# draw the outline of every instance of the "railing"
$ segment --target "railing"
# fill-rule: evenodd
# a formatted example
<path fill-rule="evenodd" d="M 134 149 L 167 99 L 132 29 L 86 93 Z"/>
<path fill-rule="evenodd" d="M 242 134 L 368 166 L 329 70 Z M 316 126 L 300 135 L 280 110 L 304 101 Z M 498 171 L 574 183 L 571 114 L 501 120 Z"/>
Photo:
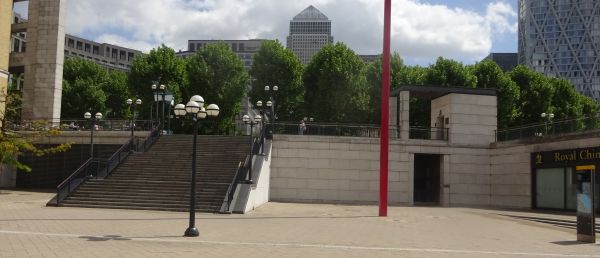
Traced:
<path fill-rule="evenodd" d="M 57 186 L 56 205 L 58 206 L 62 200 L 69 196 L 72 191 L 74 190 L 89 177 L 93 176 L 91 166 L 95 161 L 91 158 L 90 158 L 72 174 L 60 184 Z"/>
<path fill-rule="evenodd" d="M 159 137 L 160 135 L 159 126 L 155 127 L 157 128 L 154 128 L 148 138 L 145 139 L 142 146 L 144 152 L 147 152 L 149 149 L 156 141 Z M 139 150 L 139 145 L 138 143 L 137 150 L 138 152 Z"/>
<path fill-rule="evenodd" d="M 504 141 L 515 140 L 526 138 L 541 137 L 552 135 L 589 131 L 593 130 L 600 129 L 600 117 L 597 115 L 575 119 L 567 119 L 544 123 L 533 124 L 496 131 L 496 142 Z"/>
<path fill-rule="evenodd" d="M 306 124 L 306 130 L 303 132 L 301 131 L 298 123 L 276 123 L 272 125 L 274 134 L 295 134 L 297 135 L 302 134 L 311 135 L 334 136 L 346 136 L 361 137 L 378 138 L 380 134 L 380 130 L 378 126 L 370 125 L 337 124 Z"/>
<path fill-rule="evenodd" d="M 409 138 L 412 139 L 435 140 L 442 140 L 447 141 L 448 139 L 448 128 L 440 128 L 420 127 L 410 127 L 409 134 Z"/>
<path fill-rule="evenodd" d="M 64 131 L 89 131 L 91 128 L 91 123 L 87 120 L 61 120 L 57 122 L 24 121 L 18 122 L 7 122 L 7 128 L 14 131 L 19 131 L 38 130 L 46 128 L 58 129 Z M 131 120 L 101 120 L 96 122 L 96 130 L 103 131 L 131 131 Z M 153 129 L 153 122 L 149 120 L 135 120 L 135 131 L 148 131 Z"/>
<path fill-rule="evenodd" d="M 361 137 L 368 138 L 380 138 L 380 127 L 376 125 L 334 124 L 306 124 L 306 131 L 302 133 L 297 123 L 276 123 L 274 126 L 274 133 L 279 134 L 303 134 L 310 135 L 333 136 Z M 410 127 L 409 132 L 409 139 L 443 140 L 448 141 L 448 128 L 413 127 Z M 389 126 L 389 137 L 393 139 L 400 139 L 400 128 L 395 126 Z"/>
<path fill-rule="evenodd" d="M 110 175 L 121 163 L 124 160 L 128 157 L 134 143 L 131 139 L 129 141 L 121 146 L 111 157 L 106 160 L 96 159 L 89 159 L 65 180 L 57 186 L 56 205 L 58 206 L 62 200 L 66 198 L 84 182 L 88 179 L 96 177 L 97 178 L 104 178 Z M 143 145 L 144 151 L 147 151 L 153 143 L 157 140 L 160 135 L 158 129 L 155 127 L 149 137 L 145 140 Z"/>
<path fill-rule="evenodd" d="M 226 199 L 225 197 L 226 205 L 226 210 L 223 212 L 227 213 L 231 211 L 231 203 L 239 182 L 243 181 L 248 175 L 252 165 L 251 159 L 252 159 L 254 155 L 258 155 L 261 148 L 264 148 L 265 137 L 266 135 L 266 130 L 261 129 L 260 136 L 254 139 L 253 140 L 250 152 L 250 154 L 245 158 L 244 163 L 239 162 L 236 172 L 232 181 L 226 193 Z M 252 178 L 249 179 L 252 180 Z"/>

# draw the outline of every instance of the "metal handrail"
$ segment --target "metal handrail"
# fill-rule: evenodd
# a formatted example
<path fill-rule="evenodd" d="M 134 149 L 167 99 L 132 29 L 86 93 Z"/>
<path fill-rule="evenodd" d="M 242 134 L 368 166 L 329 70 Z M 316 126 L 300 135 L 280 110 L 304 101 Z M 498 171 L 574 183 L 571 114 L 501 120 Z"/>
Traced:
<path fill-rule="evenodd" d="M 71 185 L 76 176 L 80 176 L 81 172 L 83 171 L 87 172 L 88 168 L 92 164 L 93 160 L 92 158 L 89 158 L 74 172 L 61 183 L 57 186 L 56 206 L 57 205 L 58 206 L 62 200 L 66 198 L 74 189 L 72 189 Z M 67 192 L 66 196 L 62 197 L 61 198 L 61 193 L 65 186 L 67 187 Z M 77 188 L 81 183 L 81 181 L 77 183 L 76 184 L 73 188 Z"/>
<path fill-rule="evenodd" d="M 238 182 L 242 181 L 246 176 L 250 169 L 250 161 L 253 157 L 253 156 L 258 154 L 259 150 L 264 147 L 264 140 L 260 140 L 265 137 L 265 130 L 262 130 L 260 136 L 261 137 L 254 138 L 253 141 L 250 152 L 251 153 L 245 157 L 244 163 L 240 162 L 237 169 L 233 179 L 226 193 L 226 197 L 227 207 L 226 212 L 230 212 L 230 206 L 234 195 L 237 188 Z M 249 137 L 253 137 L 252 135 Z M 249 179 L 252 180 L 252 178 Z"/>
<path fill-rule="evenodd" d="M 14 131 L 21 131 L 45 129 L 53 128 L 52 129 L 67 131 L 90 131 L 89 120 L 73 119 L 62 119 L 64 120 L 47 122 L 39 121 L 31 121 L 7 122 L 7 128 L 8 128 Z M 131 120 L 100 120 L 96 122 L 98 128 L 95 130 L 110 131 L 127 131 L 131 130 Z M 148 120 L 135 120 L 135 129 L 138 131 L 144 131 L 153 129 L 152 121 Z"/>
<path fill-rule="evenodd" d="M 130 149 L 134 140 L 130 140 L 124 144 L 107 159 L 106 160 L 94 159 L 90 158 L 66 179 L 57 186 L 56 206 L 58 206 L 62 200 L 66 198 L 78 187 L 87 180 L 88 171 L 89 167 L 95 163 L 98 165 L 96 176 L 104 178 L 111 174 L 114 169 L 119 166 L 124 159 L 129 156 L 129 151 L 125 150 Z M 146 140 L 145 143 L 150 141 L 150 147 L 160 135 L 156 127 L 151 134 Z M 61 194 L 65 189 L 65 185 L 67 189 L 66 194 L 67 195 L 61 196 Z M 102 169 L 99 167 L 102 162 L 106 167 Z M 99 171 L 105 171 L 105 174 L 99 175 Z M 82 179 L 76 181 L 74 181 L 78 178 Z M 147 151 L 147 147 L 143 150 Z M 85 172 L 84 176 L 81 175 Z"/>
<path fill-rule="evenodd" d="M 534 123 L 516 127 L 499 130 L 495 130 L 496 142 L 514 140 L 526 138 L 541 137 L 551 135 L 578 132 L 582 132 L 600 129 L 600 114 L 580 118 L 556 120 L 548 122 Z"/>
<path fill-rule="evenodd" d="M 233 199 L 233 195 L 234 195 L 237 188 L 238 183 L 241 179 L 242 175 L 246 175 L 243 172 L 247 165 L 248 161 L 248 155 L 243 163 L 240 161 L 236 170 L 236 172 L 233 179 L 232 180 L 231 184 L 230 184 L 226 193 L 226 207 L 225 212 L 229 212 L 231 209 L 230 205 Z"/>

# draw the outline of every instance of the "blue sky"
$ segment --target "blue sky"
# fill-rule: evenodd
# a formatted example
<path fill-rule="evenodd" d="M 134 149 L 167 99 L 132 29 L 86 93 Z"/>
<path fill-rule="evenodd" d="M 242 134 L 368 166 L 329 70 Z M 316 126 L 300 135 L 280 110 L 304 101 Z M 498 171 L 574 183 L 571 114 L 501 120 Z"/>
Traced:
<path fill-rule="evenodd" d="M 341 41 L 360 54 L 376 54 L 381 52 L 383 0 L 298 0 L 292 1 L 266 0 L 145 0 L 142 9 L 139 1 L 107 0 L 72 0 L 67 2 L 66 32 L 96 41 L 115 44 L 146 51 L 163 43 L 177 50 L 185 50 L 187 39 L 238 39 L 259 38 L 276 39 L 285 44 L 290 19 L 309 5 L 314 5 L 332 20 L 332 31 L 335 41 Z M 516 15 L 516 0 L 456 0 L 452 1 L 430 0 L 393 0 L 392 48 L 401 54 L 408 64 L 429 65 L 440 55 L 467 63 L 473 63 L 480 60 L 490 52 L 517 52 Z M 16 4 L 16 8 L 20 13 L 25 9 L 22 4 Z"/>

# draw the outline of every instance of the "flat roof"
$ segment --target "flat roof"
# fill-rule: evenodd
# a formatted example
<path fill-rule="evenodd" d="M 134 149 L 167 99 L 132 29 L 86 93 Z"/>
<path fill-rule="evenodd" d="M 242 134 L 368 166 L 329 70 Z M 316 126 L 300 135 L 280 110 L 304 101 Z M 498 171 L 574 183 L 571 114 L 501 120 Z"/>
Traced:
<path fill-rule="evenodd" d="M 466 88 L 468 87 L 454 87 L 456 86 L 449 87 L 445 86 L 425 85 L 421 86 L 409 85 L 405 85 L 391 92 L 391 96 L 394 97 L 399 96 L 400 91 L 410 91 L 411 97 L 415 97 L 423 99 L 433 99 L 450 94 L 454 93 L 461 94 L 480 95 L 489 96 L 496 96 L 496 89 Z"/>

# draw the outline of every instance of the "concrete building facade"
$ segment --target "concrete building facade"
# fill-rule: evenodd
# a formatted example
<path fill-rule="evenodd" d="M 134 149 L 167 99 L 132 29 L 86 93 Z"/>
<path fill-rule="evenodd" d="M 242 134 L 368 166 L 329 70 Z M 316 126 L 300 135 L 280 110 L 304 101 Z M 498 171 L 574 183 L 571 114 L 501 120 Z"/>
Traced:
<path fill-rule="evenodd" d="M 8 85 L 9 73 L 9 51 L 11 42 L 10 37 L 11 33 L 11 22 L 6 19 L 0 22 L 0 126 L 1 128 L 5 110 L 7 89 Z M 11 17 L 12 9 L 12 2 L 8 1 L 2 1 L 0 4 L 0 17 Z"/>
<path fill-rule="evenodd" d="M 65 58 L 79 58 L 94 62 L 110 70 L 118 70 L 127 72 L 131 70 L 131 66 L 135 57 L 143 53 L 140 51 L 111 44 L 103 43 L 99 43 L 71 35 L 66 35 L 64 42 L 64 54 Z"/>
<path fill-rule="evenodd" d="M 62 79 L 64 56 L 64 41 L 65 33 L 64 29 L 66 0 L 30 0 L 28 9 L 29 19 L 26 23 L 22 23 L 27 32 L 27 50 L 24 54 L 24 58 L 25 86 L 22 90 L 23 96 L 23 105 L 21 115 L 23 120 L 44 120 L 58 122 L 60 118 L 62 90 Z M 17 28 L 11 32 L 19 32 Z"/>
<path fill-rule="evenodd" d="M 309 63 L 312 58 L 323 46 L 333 43 L 333 37 L 331 34 L 331 21 L 322 13 L 318 9 L 311 5 L 294 17 L 290 22 L 289 34 L 287 38 L 287 48 L 292 50 L 297 56 L 303 64 Z"/>
<path fill-rule="evenodd" d="M 392 94 L 390 109 L 391 125 L 398 129 L 398 134 L 390 133 L 389 168 L 389 202 L 393 205 L 415 205 L 423 203 L 444 206 L 477 206 L 528 209 L 574 210 L 576 206 L 575 196 L 575 165 L 600 165 L 600 135 L 595 131 L 554 136 L 545 136 L 502 142 L 495 142 L 496 114 L 496 97 L 488 92 L 449 91 L 441 94 L 429 89 L 415 94 L 406 88 Z M 270 201 L 375 204 L 379 199 L 379 138 L 369 138 L 305 135 L 275 135 L 270 162 Z M 410 97 L 418 94 L 434 96 L 431 105 L 431 126 L 447 130 L 447 137 L 439 137 L 431 132 L 429 139 L 413 137 L 414 131 L 408 120 Z M 596 180 L 596 196 L 600 195 L 598 180 Z M 596 198 L 598 208 L 600 200 Z"/>
<path fill-rule="evenodd" d="M 251 39 L 247 40 L 188 40 L 188 47 L 187 51 L 181 51 L 175 54 L 182 58 L 186 58 L 192 55 L 205 46 L 209 44 L 222 43 L 227 44 L 233 52 L 237 54 L 244 64 L 245 70 L 250 70 L 253 62 L 254 55 L 257 53 L 265 39 Z"/>
<path fill-rule="evenodd" d="M 496 63 L 504 72 L 510 71 L 516 67 L 519 63 L 518 60 L 518 53 L 491 53 L 482 60 L 490 60 Z"/>
<path fill-rule="evenodd" d="M 539 0 L 519 0 L 519 30 L 518 34 L 519 42 L 519 62 L 538 72 L 543 73 L 551 77 L 559 77 L 569 80 L 580 93 L 600 101 L 600 66 L 596 65 L 600 62 L 600 16 L 600 1 L 591 0 L 569 1 Z"/>

